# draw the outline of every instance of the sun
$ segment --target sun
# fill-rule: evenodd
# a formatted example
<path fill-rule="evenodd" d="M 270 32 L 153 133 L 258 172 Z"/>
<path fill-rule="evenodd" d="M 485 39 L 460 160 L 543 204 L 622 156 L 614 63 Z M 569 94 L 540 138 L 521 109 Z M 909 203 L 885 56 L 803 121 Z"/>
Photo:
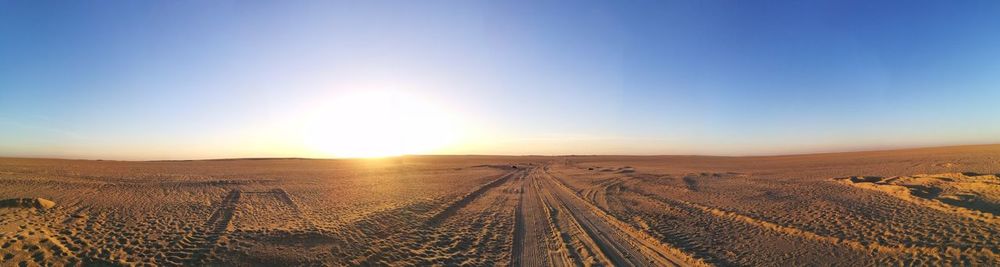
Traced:
<path fill-rule="evenodd" d="M 340 95 L 323 104 L 322 108 L 314 113 L 305 131 L 305 145 L 315 151 L 328 156 L 348 158 L 365 158 L 395 156 L 409 154 L 429 153 L 453 142 L 458 132 L 452 115 L 442 110 L 440 106 L 415 95 L 398 92 L 361 92 Z"/>

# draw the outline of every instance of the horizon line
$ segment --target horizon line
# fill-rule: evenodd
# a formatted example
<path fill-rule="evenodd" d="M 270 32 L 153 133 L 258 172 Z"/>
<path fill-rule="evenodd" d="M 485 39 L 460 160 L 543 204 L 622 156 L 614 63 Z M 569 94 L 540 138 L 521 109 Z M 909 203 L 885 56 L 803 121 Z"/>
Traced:
<path fill-rule="evenodd" d="M 732 155 L 688 154 L 423 154 L 409 154 L 380 157 L 343 157 L 339 158 L 305 157 L 245 157 L 223 158 L 179 159 L 122 160 L 115 159 L 83 158 L 36 157 L 32 156 L 23 157 L 17 156 L 0 156 L 0 159 L 37 159 L 60 160 L 89 161 L 145 162 L 176 162 L 199 161 L 226 161 L 249 160 L 375 160 L 408 157 L 715 157 L 738 158 L 769 157 L 778 157 L 820 155 L 857 153 L 884 152 L 914 150 L 925 150 L 951 148 L 985 146 L 1000 146 L 1000 143 L 989 143 L 985 144 L 971 144 L 927 146 L 849 150 L 780 154 Z"/>

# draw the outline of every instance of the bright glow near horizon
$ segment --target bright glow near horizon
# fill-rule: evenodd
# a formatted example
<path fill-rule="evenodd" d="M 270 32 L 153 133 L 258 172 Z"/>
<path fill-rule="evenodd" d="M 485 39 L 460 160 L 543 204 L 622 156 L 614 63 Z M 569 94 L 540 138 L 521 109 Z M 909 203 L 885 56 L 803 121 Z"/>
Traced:
<path fill-rule="evenodd" d="M 303 135 L 306 147 L 322 155 L 334 157 L 362 158 L 394 156 L 409 154 L 425 154 L 434 152 L 455 141 L 460 131 L 454 118 L 438 106 L 421 97 L 400 92 L 386 91 L 365 91 L 342 94 L 334 97 L 313 113 L 306 122 Z"/>

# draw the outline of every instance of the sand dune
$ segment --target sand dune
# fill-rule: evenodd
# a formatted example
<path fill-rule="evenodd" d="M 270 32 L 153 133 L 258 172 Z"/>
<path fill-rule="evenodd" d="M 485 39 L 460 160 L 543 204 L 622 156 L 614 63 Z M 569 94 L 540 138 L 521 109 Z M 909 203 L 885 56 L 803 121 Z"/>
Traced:
<path fill-rule="evenodd" d="M 0 200 L 0 207 L 15 208 L 28 208 L 49 209 L 55 206 L 55 203 L 49 200 L 41 198 L 15 198 L 13 199 L 8 199 Z"/>
<path fill-rule="evenodd" d="M 986 175 L 973 173 L 945 173 L 932 175 L 922 174 L 910 176 L 899 176 L 886 178 L 874 176 L 859 176 L 838 178 L 834 179 L 848 185 L 885 192 L 898 198 L 941 211 L 950 212 L 991 223 L 1000 223 L 1000 193 L 1000 176 L 993 174 Z"/>
<path fill-rule="evenodd" d="M 0 158 L 0 265 L 98 264 L 103 265 L 394 265 L 637 266 L 774 265 L 1000 265 L 1000 145 L 763 157 L 629 156 L 509 157 L 477 156 L 414 156 L 383 160 L 317 160 L 293 159 L 135 162 Z"/>

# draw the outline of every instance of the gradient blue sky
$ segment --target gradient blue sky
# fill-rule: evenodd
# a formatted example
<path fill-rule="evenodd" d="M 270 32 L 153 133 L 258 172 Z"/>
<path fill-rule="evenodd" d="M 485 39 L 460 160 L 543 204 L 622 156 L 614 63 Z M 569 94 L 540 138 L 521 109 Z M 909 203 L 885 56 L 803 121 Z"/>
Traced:
<path fill-rule="evenodd" d="M 83 158 L 143 159 L 284 156 L 323 156 L 302 143 L 303 116 L 342 95 L 365 90 L 403 92 L 421 97 L 457 116 L 465 132 L 461 141 L 424 153 L 473 154 L 774 154 L 1000 142 L 1000 1 L 981 1 L 337 1 L 0 1 L 0 155 Z"/>

